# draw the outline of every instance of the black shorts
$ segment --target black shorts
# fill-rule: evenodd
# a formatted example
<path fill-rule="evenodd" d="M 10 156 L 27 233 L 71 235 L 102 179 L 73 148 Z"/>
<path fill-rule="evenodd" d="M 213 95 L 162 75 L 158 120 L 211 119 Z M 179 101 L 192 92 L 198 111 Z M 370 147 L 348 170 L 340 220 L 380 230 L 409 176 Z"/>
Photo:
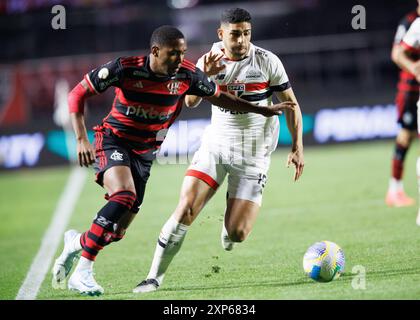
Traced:
<path fill-rule="evenodd" d="M 95 140 L 94 144 L 96 153 L 96 158 L 94 168 L 96 175 L 96 182 L 103 187 L 103 176 L 106 170 L 115 166 L 125 166 L 130 167 L 135 186 L 137 199 L 131 211 L 135 213 L 139 212 L 139 207 L 142 203 L 144 197 L 146 184 L 150 174 L 151 167 L 153 163 L 154 155 L 149 154 L 145 155 L 139 155 L 131 151 L 133 149 L 125 141 L 112 133 L 110 129 L 103 129 L 95 131 Z M 104 198 L 108 199 L 108 194 L 106 194 Z"/>
<path fill-rule="evenodd" d="M 398 115 L 398 122 L 402 128 L 412 131 L 417 131 L 417 125 L 418 127 L 417 118 L 417 103 L 419 96 L 418 94 L 413 94 L 413 92 L 409 92 L 399 91 L 396 98 L 396 103 Z"/>

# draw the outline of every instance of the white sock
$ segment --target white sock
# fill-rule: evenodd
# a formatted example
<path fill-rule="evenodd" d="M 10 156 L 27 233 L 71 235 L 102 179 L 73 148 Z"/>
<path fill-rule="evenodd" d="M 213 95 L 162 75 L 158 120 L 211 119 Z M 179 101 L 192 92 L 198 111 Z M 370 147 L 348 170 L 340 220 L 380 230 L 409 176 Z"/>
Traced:
<path fill-rule="evenodd" d="M 179 223 L 172 215 L 165 224 L 162 229 L 159 236 L 154 255 L 151 267 L 147 278 L 150 279 L 152 278 L 157 280 L 161 286 L 166 271 L 173 258 L 179 250 L 185 237 L 188 227 L 189 226 Z"/>
<path fill-rule="evenodd" d="M 82 256 L 81 256 L 75 270 L 75 272 L 77 272 L 85 270 L 92 270 L 93 268 L 94 261 L 88 259 Z"/>
<path fill-rule="evenodd" d="M 393 177 L 390 179 L 389 186 L 389 191 L 393 192 L 402 191 L 404 190 L 403 185 L 403 184 L 402 180 L 398 180 Z"/>

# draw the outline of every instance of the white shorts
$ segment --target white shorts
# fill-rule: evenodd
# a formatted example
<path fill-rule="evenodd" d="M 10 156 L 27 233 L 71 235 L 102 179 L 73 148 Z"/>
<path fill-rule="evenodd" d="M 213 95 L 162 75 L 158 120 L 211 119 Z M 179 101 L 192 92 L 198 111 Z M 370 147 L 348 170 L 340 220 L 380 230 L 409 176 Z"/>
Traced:
<path fill-rule="evenodd" d="M 262 200 L 262 195 L 267 179 L 267 172 L 269 168 L 270 160 L 270 154 L 264 157 L 256 158 L 247 161 L 246 159 L 237 154 L 228 156 L 226 153 L 212 150 L 208 145 L 202 144 L 199 150 L 195 153 L 191 164 L 186 173 L 186 176 L 193 176 L 205 182 L 216 191 L 228 174 L 228 198 L 237 198 L 251 201 L 261 206 Z"/>

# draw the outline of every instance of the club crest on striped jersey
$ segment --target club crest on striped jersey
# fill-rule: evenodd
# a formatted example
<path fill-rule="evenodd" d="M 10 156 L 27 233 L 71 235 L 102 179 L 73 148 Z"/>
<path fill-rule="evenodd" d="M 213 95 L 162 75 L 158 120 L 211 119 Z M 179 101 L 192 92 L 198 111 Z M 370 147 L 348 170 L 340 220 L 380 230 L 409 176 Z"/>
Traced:
<path fill-rule="evenodd" d="M 123 161 L 123 154 L 119 152 L 116 150 L 111 154 L 110 158 L 115 161 Z"/>
<path fill-rule="evenodd" d="M 238 97 L 240 97 L 245 91 L 245 84 L 243 83 L 230 83 L 232 84 L 227 84 L 227 91 L 232 94 Z"/>
<path fill-rule="evenodd" d="M 176 80 L 171 80 L 167 85 L 167 87 L 169 91 L 170 94 L 175 95 L 179 94 L 179 90 L 181 85 L 181 82 Z"/>

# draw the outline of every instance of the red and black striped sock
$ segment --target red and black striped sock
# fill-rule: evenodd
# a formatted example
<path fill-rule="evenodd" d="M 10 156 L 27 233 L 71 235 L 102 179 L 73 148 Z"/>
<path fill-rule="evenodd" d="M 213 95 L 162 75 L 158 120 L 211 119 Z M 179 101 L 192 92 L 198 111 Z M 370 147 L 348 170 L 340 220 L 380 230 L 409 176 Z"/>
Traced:
<path fill-rule="evenodd" d="M 392 162 L 392 177 L 396 179 L 397 180 L 401 180 L 403 175 L 404 163 L 405 158 L 407 153 L 408 147 L 404 146 L 400 144 L 396 143 L 395 149 Z"/>
<path fill-rule="evenodd" d="M 99 251 L 104 247 L 119 238 L 114 232 L 116 224 L 123 215 L 131 209 L 136 199 L 136 195 L 130 191 L 123 190 L 116 192 L 110 196 L 108 202 L 98 213 L 89 230 L 83 233 L 80 240 L 83 249 L 82 256 L 90 260 L 94 261 Z"/>

